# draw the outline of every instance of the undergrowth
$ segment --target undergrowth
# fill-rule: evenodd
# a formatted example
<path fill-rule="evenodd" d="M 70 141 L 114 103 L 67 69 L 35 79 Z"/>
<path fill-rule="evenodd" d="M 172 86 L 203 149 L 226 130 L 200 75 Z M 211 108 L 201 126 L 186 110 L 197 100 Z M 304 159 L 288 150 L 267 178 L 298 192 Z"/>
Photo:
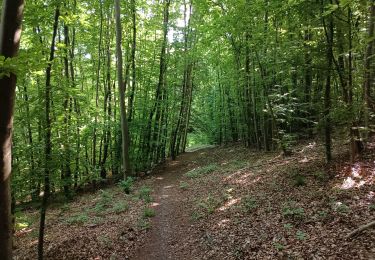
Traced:
<path fill-rule="evenodd" d="M 190 178 L 197 178 L 202 176 L 205 175 L 212 173 L 218 170 L 219 168 L 220 167 L 216 164 L 211 164 L 201 167 L 188 171 L 185 175 Z"/>

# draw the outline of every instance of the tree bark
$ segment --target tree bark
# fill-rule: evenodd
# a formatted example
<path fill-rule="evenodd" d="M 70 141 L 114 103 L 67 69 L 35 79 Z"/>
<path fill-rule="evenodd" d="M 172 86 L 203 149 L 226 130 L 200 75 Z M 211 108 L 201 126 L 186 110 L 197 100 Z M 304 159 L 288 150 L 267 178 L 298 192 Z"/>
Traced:
<path fill-rule="evenodd" d="M 122 74 L 123 70 L 122 65 L 123 67 L 122 53 L 121 46 L 122 36 L 122 32 L 120 14 L 120 0 L 115 0 L 115 8 L 116 30 L 116 45 L 117 67 L 117 77 L 120 100 L 119 99 L 120 105 L 121 129 L 122 137 L 122 162 L 124 169 L 124 178 L 132 174 L 132 171 L 129 154 L 129 146 L 130 142 L 129 137 L 128 123 L 126 117 L 125 94 L 123 78 Z"/>
<path fill-rule="evenodd" d="M 53 32 L 50 50 L 50 55 L 48 61 L 49 61 L 46 70 L 46 76 L 45 99 L 45 159 L 44 186 L 44 191 L 41 208 L 40 223 L 39 229 L 38 248 L 38 259 L 41 260 L 43 259 L 44 231 L 45 227 L 45 217 L 47 208 L 48 200 L 50 193 L 50 178 L 52 155 L 51 130 L 51 91 L 51 77 L 52 63 L 54 59 L 55 49 L 55 39 L 57 34 L 58 26 L 58 22 L 60 14 L 60 10 L 58 6 L 55 11 L 53 28 Z"/>
<path fill-rule="evenodd" d="M 375 0 L 371 0 L 369 10 L 370 14 L 368 24 L 368 37 L 370 40 L 367 45 L 365 54 L 364 69 L 364 81 L 363 85 L 364 97 L 364 111 L 366 134 L 366 140 L 369 132 L 369 122 L 370 118 L 369 117 L 370 111 L 374 109 L 373 101 L 371 95 L 371 86 L 373 81 L 372 77 L 371 64 L 372 57 L 374 53 L 374 45 L 375 39 L 374 41 L 375 27 Z"/>
<path fill-rule="evenodd" d="M 8 260 L 12 259 L 12 232 L 11 209 L 11 195 L 10 186 L 11 164 L 13 120 L 14 104 L 15 99 L 16 77 L 15 73 L 10 73 L 10 75 L 0 78 L 0 154 L 0 259 Z M 0 28 L 0 55 L 6 58 L 11 58 L 17 55 L 19 47 L 21 32 L 21 27 L 24 5 L 24 0 L 3 0 L 2 13 Z"/>

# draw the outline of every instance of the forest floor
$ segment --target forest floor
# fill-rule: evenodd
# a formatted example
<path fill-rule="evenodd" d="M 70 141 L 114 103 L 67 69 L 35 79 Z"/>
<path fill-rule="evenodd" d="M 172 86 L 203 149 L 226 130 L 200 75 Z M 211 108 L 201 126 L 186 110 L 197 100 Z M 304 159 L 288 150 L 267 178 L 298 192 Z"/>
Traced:
<path fill-rule="evenodd" d="M 284 158 L 275 152 L 258 152 L 249 150 L 238 145 L 202 149 L 186 153 L 158 168 L 149 176 L 137 181 L 131 193 L 127 195 L 118 187 L 109 187 L 94 193 L 81 196 L 74 201 L 63 205 L 52 205 L 47 214 L 45 253 L 47 259 L 136 259 L 140 260 L 175 259 L 335 259 L 375 259 L 375 229 L 368 229 L 354 237 L 347 239 L 348 234 L 360 226 L 374 220 L 375 216 L 375 171 L 374 150 L 370 149 L 360 160 L 352 164 L 348 162 L 347 148 L 340 145 L 335 146 L 334 161 L 328 168 L 324 162 L 324 150 L 322 146 L 312 141 L 295 147 L 292 156 Z M 36 259 L 38 212 L 35 208 L 18 213 L 18 223 L 15 238 L 15 259 Z"/>

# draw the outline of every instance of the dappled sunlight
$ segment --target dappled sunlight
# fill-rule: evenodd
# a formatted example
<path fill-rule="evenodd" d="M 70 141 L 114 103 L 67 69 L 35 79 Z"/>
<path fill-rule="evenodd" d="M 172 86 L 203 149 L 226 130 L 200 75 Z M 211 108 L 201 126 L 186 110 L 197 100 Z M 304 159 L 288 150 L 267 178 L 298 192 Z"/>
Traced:
<path fill-rule="evenodd" d="M 347 176 L 339 186 L 338 188 L 345 190 L 355 188 L 359 188 L 367 184 L 373 184 L 375 180 L 375 170 L 373 166 L 370 170 L 368 166 L 365 166 L 359 163 L 355 163 L 349 170 L 349 176 Z"/>
<path fill-rule="evenodd" d="M 241 199 L 239 198 L 234 198 L 236 199 L 231 198 L 233 199 L 228 200 L 224 205 L 219 208 L 218 207 L 218 211 L 223 211 L 227 210 L 234 205 L 241 201 Z"/>
<path fill-rule="evenodd" d="M 169 189 L 175 187 L 174 185 L 170 185 L 162 187 L 165 189 Z"/>
<path fill-rule="evenodd" d="M 224 179 L 224 181 L 243 186 L 251 185 L 256 183 L 260 181 L 262 178 L 259 176 L 255 178 L 255 174 L 252 172 L 244 172 L 240 170 L 239 170 Z"/>
<path fill-rule="evenodd" d="M 151 205 L 151 207 L 157 207 L 161 205 L 160 203 L 153 202 Z"/>
<path fill-rule="evenodd" d="M 310 161 L 311 160 L 306 157 L 305 157 L 297 162 L 302 163 L 306 163 Z"/>
<path fill-rule="evenodd" d="M 171 166 L 175 166 L 179 165 L 181 161 L 177 160 L 176 160 L 169 162 L 170 167 Z"/>
<path fill-rule="evenodd" d="M 163 180 L 165 178 L 161 177 L 158 177 L 155 179 L 159 180 Z"/>
<path fill-rule="evenodd" d="M 26 227 L 24 228 L 23 228 L 15 233 L 15 236 L 19 237 L 25 235 L 26 235 L 33 231 L 34 229 L 35 228 L 30 228 Z"/>
<path fill-rule="evenodd" d="M 224 219 L 220 220 L 217 224 L 218 226 L 222 228 L 227 226 L 229 224 L 230 220 L 231 219 Z"/>

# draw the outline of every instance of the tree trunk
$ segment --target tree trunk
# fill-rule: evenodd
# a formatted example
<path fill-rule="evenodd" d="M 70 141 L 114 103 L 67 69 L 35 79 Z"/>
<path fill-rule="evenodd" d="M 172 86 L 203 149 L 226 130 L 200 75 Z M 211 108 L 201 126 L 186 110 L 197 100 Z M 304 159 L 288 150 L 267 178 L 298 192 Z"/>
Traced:
<path fill-rule="evenodd" d="M 373 101 L 371 95 L 371 88 L 373 80 L 372 78 L 371 63 L 372 57 L 374 53 L 374 45 L 375 39 L 374 41 L 375 25 L 375 0 L 371 0 L 369 9 L 370 13 L 368 24 L 368 37 L 370 40 L 367 45 L 365 54 L 364 69 L 364 81 L 363 85 L 364 97 L 364 111 L 366 135 L 365 139 L 367 139 L 369 131 L 369 117 L 370 111 L 374 109 Z"/>
<path fill-rule="evenodd" d="M 325 146 L 326 162 L 330 162 L 332 158 L 331 145 L 332 147 L 331 132 L 331 120 L 330 116 L 331 104 L 331 76 L 333 64 L 333 48 L 334 30 L 333 19 L 332 15 L 329 16 L 328 27 L 326 23 L 325 18 L 323 18 L 323 25 L 326 37 L 327 44 L 326 53 L 327 68 L 326 81 L 324 99 L 324 118 Z M 332 5 L 332 0 L 330 2 Z"/>
<path fill-rule="evenodd" d="M 133 34 L 131 50 L 131 56 L 132 76 L 132 82 L 130 94 L 129 99 L 129 116 L 128 121 L 131 122 L 133 118 L 134 114 L 134 101 L 136 85 L 136 60 L 135 62 L 136 56 L 135 58 L 136 52 L 136 32 L 137 34 L 136 25 L 136 7 L 135 0 L 131 0 L 132 21 L 132 28 Z"/>
<path fill-rule="evenodd" d="M 13 120 L 14 103 L 15 99 L 16 77 L 15 73 L 10 73 L 10 75 L 0 78 L 0 136 L 0 259 L 8 260 L 12 259 L 12 232 L 11 209 L 11 195 L 10 186 L 12 142 Z M 24 0 L 3 0 L 2 13 L 0 28 L 0 55 L 6 58 L 11 58 L 17 55 L 19 47 L 21 32 L 21 27 L 24 4 Z"/>
<path fill-rule="evenodd" d="M 116 45 L 117 67 L 117 75 L 118 87 L 120 98 L 119 102 L 120 102 L 121 131 L 122 135 L 122 161 L 124 172 L 124 178 L 132 174 L 132 171 L 129 154 L 129 146 L 130 142 L 129 137 L 128 123 L 126 118 L 125 95 L 124 85 L 122 73 L 123 73 L 123 65 L 121 45 L 122 37 L 122 32 L 120 14 L 120 0 L 115 0 L 115 8 L 116 30 Z"/>
<path fill-rule="evenodd" d="M 43 260 L 44 231 L 45 227 L 45 218 L 47 207 L 48 200 L 50 192 L 50 178 L 52 155 L 51 130 L 51 117 L 50 113 L 51 97 L 51 77 L 52 63 L 54 59 L 55 49 L 55 39 L 57 34 L 58 26 L 58 22 L 60 14 L 59 6 L 55 11 L 54 21 L 53 28 L 53 34 L 51 43 L 49 60 L 46 70 L 46 76 L 45 99 L 45 159 L 44 186 L 44 191 L 41 208 L 38 245 L 38 259 Z"/>

